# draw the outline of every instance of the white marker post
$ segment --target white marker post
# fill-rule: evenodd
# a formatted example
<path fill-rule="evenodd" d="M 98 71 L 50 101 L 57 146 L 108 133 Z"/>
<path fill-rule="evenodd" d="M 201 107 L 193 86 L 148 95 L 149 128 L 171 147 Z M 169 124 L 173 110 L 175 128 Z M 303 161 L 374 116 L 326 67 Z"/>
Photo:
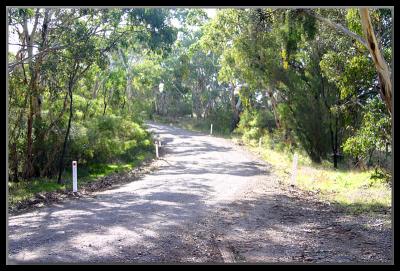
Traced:
<path fill-rule="evenodd" d="M 156 157 L 159 158 L 159 149 L 158 151 L 159 144 L 157 140 L 155 143 L 156 153 Z"/>
<path fill-rule="evenodd" d="M 77 191 L 77 162 L 75 161 L 72 162 L 72 166 L 73 182 L 73 192 L 76 193 Z"/>
<path fill-rule="evenodd" d="M 259 154 L 261 154 L 262 138 L 260 136 L 259 141 Z"/>
<path fill-rule="evenodd" d="M 291 185 L 294 186 L 296 182 L 297 166 L 298 159 L 298 155 L 296 152 L 294 155 L 293 164 L 293 168 L 291 181 Z"/>
<path fill-rule="evenodd" d="M 210 135 L 212 135 L 213 128 L 213 124 L 211 124 Z"/>

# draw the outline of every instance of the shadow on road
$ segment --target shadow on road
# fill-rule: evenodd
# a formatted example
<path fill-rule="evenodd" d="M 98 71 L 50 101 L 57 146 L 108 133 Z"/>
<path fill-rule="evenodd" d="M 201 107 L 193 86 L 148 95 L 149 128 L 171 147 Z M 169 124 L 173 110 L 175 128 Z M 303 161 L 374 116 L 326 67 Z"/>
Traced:
<path fill-rule="evenodd" d="M 148 175 L 151 180 L 132 183 L 98 194 L 96 198 L 71 201 L 22 215 L 9 217 L 9 252 L 13 260 L 23 262 L 167 262 L 223 262 L 222 257 L 216 245 L 215 235 L 224 236 L 224 246 L 230 247 L 237 260 L 271 262 L 282 261 L 289 262 L 326 261 L 335 262 L 378 261 L 390 259 L 389 244 L 390 229 L 384 226 L 379 230 L 367 227 L 368 221 L 361 217 L 350 217 L 310 199 L 305 200 L 294 195 L 272 192 L 228 203 L 207 201 L 212 195 L 229 190 L 229 186 L 260 175 L 270 178 L 270 173 L 264 164 L 253 160 L 237 159 L 229 160 L 235 151 L 231 148 L 213 143 L 196 133 L 172 127 L 149 124 L 149 128 L 157 131 L 165 144 L 166 154 L 174 158 L 160 166 L 159 170 Z M 210 222 L 206 217 L 212 217 Z"/>
<path fill-rule="evenodd" d="M 220 235 L 224 237 L 227 247 L 232 246 L 237 261 L 256 262 L 329 262 L 333 263 L 388 262 L 392 261 L 391 242 L 391 228 L 387 225 L 375 226 L 371 224 L 371 215 L 355 216 L 346 214 L 332 206 L 328 206 L 314 199 L 300 197 L 296 195 L 286 195 L 273 193 L 268 195 L 258 195 L 249 200 L 238 201 L 228 204 L 222 204 L 214 207 L 218 208 L 218 219 L 214 219 L 214 228 L 223 230 Z"/>

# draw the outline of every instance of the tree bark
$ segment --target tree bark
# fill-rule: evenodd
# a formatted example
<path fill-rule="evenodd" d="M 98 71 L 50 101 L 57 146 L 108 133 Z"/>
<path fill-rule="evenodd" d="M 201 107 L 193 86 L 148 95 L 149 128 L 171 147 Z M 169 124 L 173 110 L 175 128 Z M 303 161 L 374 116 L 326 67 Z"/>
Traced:
<path fill-rule="evenodd" d="M 341 32 L 349 36 L 358 41 L 368 49 L 375 65 L 376 70 L 378 75 L 380 86 L 380 94 L 383 101 L 384 101 L 390 115 L 392 114 L 392 90 L 391 73 L 388 66 L 386 61 L 380 52 L 379 45 L 376 38 L 368 11 L 368 9 L 364 8 L 360 8 L 359 11 L 361 19 L 361 23 L 365 36 L 367 40 L 365 40 L 360 36 L 339 24 L 335 23 L 328 19 L 321 16 L 310 10 L 304 9 L 303 11 L 309 15 L 312 16 L 336 30 L 336 31 Z"/>
<path fill-rule="evenodd" d="M 27 140 L 26 157 L 24 169 L 24 173 L 23 175 L 25 179 L 27 179 L 31 178 L 33 173 L 32 156 L 32 150 L 33 142 L 32 133 L 33 121 L 34 113 L 33 98 L 31 94 L 30 97 L 30 104 L 28 116 L 27 127 Z"/>
<path fill-rule="evenodd" d="M 40 169 L 41 165 L 40 162 L 43 161 L 44 155 L 43 146 L 44 142 L 43 140 L 45 136 L 46 132 L 42 128 L 42 119 L 41 115 L 42 103 L 43 103 L 41 95 L 40 80 L 40 73 L 43 60 L 46 55 L 42 54 L 38 56 L 38 57 L 35 63 L 35 75 L 33 85 L 34 112 L 34 116 L 33 123 L 35 128 L 34 133 L 35 140 L 33 148 L 34 158 L 32 162 L 34 176 L 40 176 Z M 46 45 L 47 45 L 48 25 L 51 16 L 50 9 L 46 9 L 44 15 L 41 33 L 41 40 L 39 48 L 40 52 L 44 50 Z M 36 162 L 39 160 L 39 163 Z"/>
<path fill-rule="evenodd" d="M 34 22 L 33 29 L 31 33 L 29 33 L 28 28 L 28 22 L 26 14 L 24 14 L 22 27 L 28 54 L 29 60 L 28 65 L 29 63 L 30 80 L 28 88 L 29 88 L 29 100 L 30 104 L 29 109 L 27 125 L 27 140 L 26 157 L 24 168 L 24 172 L 23 176 L 27 179 L 31 178 L 33 174 L 32 152 L 33 142 L 32 132 L 33 124 L 33 119 L 35 114 L 34 95 L 36 91 L 34 90 L 36 83 L 37 70 L 36 72 L 33 61 L 32 63 L 33 49 L 33 42 L 36 28 L 39 14 L 39 9 L 37 9 Z"/>
<path fill-rule="evenodd" d="M 198 119 L 202 117 L 202 109 L 201 100 L 202 84 L 202 79 L 199 77 L 197 81 L 197 85 L 198 86 L 194 87 L 192 94 L 192 110 L 194 116 L 195 114 L 196 119 Z"/>
<path fill-rule="evenodd" d="M 69 117 L 67 129 L 64 140 L 62 152 L 60 159 L 59 168 L 59 173 L 57 182 L 60 184 L 62 183 L 61 178 L 62 173 L 64 169 L 64 164 L 63 166 L 64 160 L 64 159 L 67 143 L 70 131 L 71 124 L 73 113 L 73 102 L 72 87 L 72 83 L 70 83 L 69 90 L 68 89 L 70 100 Z"/>
<path fill-rule="evenodd" d="M 328 111 L 329 121 L 329 128 L 330 134 L 331 144 L 334 166 L 335 170 L 337 167 L 337 163 L 338 137 L 338 132 L 337 134 L 338 128 L 338 118 L 336 115 L 336 120 L 335 133 L 334 135 L 332 124 L 333 119 L 332 114 L 332 112 L 329 105 L 328 104 L 327 96 L 325 94 L 325 86 L 321 71 L 318 71 L 317 74 L 319 75 L 321 82 L 321 92 L 326 110 Z M 338 103 L 338 99 L 337 98 L 336 103 Z"/>
<path fill-rule="evenodd" d="M 239 121 L 239 111 L 236 106 L 235 91 L 235 85 L 232 85 L 231 92 L 231 100 L 230 98 L 232 113 L 233 113 L 232 118 L 232 120 L 230 130 L 233 131 L 236 127 Z"/>
<path fill-rule="evenodd" d="M 389 67 L 380 50 L 379 45 L 376 38 L 371 21 L 367 8 L 360 8 L 359 11 L 360 11 L 361 23 L 363 30 L 365 36 L 367 40 L 366 46 L 368 49 L 375 65 L 377 71 L 380 84 L 380 94 L 382 99 L 385 103 L 390 115 L 392 114 L 392 90 L 391 73 Z"/>
<path fill-rule="evenodd" d="M 68 88 L 68 92 L 70 100 L 69 116 L 67 129 L 64 140 L 63 147 L 59 163 L 59 173 L 57 181 L 60 185 L 62 182 L 61 178 L 64 168 L 64 158 L 67 145 L 67 143 L 70 131 L 71 124 L 73 113 L 73 92 L 72 92 L 79 67 L 79 63 L 75 62 L 74 69 L 69 79 Z"/>
<path fill-rule="evenodd" d="M 267 93 L 270 98 L 272 107 L 272 110 L 274 115 L 276 126 L 278 129 L 281 128 L 281 124 L 277 113 L 277 102 L 275 98 L 271 89 L 267 89 Z"/>
<path fill-rule="evenodd" d="M 35 20 L 33 24 L 33 28 L 30 34 L 28 30 L 28 23 L 26 15 L 24 15 L 22 24 L 23 34 L 27 48 L 29 61 L 28 60 L 30 76 L 30 81 L 28 86 L 30 103 L 27 127 L 27 140 L 26 157 L 24 169 L 24 178 L 29 179 L 34 175 L 33 150 L 33 125 L 34 121 L 40 123 L 41 121 L 41 104 L 42 102 L 40 96 L 38 83 L 41 65 L 44 55 L 39 53 L 39 58 L 33 63 L 33 46 L 40 13 L 39 12 L 40 9 L 36 9 Z M 42 39 L 41 46 L 39 47 L 40 53 L 45 51 L 44 47 L 46 43 L 48 31 L 47 26 L 50 17 L 50 10 L 46 10 L 44 16 L 42 32 Z M 37 133 L 36 138 L 42 138 L 40 134 L 42 131 L 34 131 Z"/>
<path fill-rule="evenodd" d="M 321 16 L 318 14 L 310 10 L 304 9 L 303 11 L 309 15 L 315 18 L 329 26 L 339 32 L 341 32 L 349 36 L 358 41 L 366 47 L 367 47 L 367 44 L 365 40 L 357 34 L 344 27 L 341 25 Z"/>
<path fill-rule="evenodd" d="M 103 114 L 102 115 L 104 116 L 106 112 L 107 107 L 107 103 L 105 100 L 104 103 Z"/>
<path fill-rule="evenodd" d="M 335 123 L 335 139 L 334 152 L 333 156 L 334 164 L 334 168 L 337 169 L 338 159 L 338 146 L 339 148 L 338 143 L 338 116 L 336 116 Z"/>
<path fill-rule="evenodd" d="M 18 178 L 19 174 L 18 169 L 18 155 L 16 143 L 15 142 L 11 145 L 10 152 L 10 156 L 11 160 L 10 162 L 13 175 L 12 179 L 11 177 L 10 179 L 16 182 L 18 182 Z"/>

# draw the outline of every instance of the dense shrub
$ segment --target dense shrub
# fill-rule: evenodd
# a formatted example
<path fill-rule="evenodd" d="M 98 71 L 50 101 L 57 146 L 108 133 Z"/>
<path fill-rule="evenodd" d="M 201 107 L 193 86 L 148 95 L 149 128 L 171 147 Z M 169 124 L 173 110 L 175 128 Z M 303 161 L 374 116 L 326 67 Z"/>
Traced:
<path fill-rule="evenodd" d="M 213 123 L 213 130 L 218 133 L 225 134 L 229 134 L 230 132 L 230 127 L 232 115 L 232 111 L 230 109 L 223 106 L 220 106 L 211 111 L 208 120 L 209 120 L 209 124 Z"/>
<path fill-rule="evenodd" d="M 75 123 L 71 129 L 71 141 L 69 151 L 69 156 L 79 160 L 85 164 L 109 162 L 113 162 L 118 160 L 129 161 L 133 160 L 138 153 L 152 150 L 152 147 L 149 134 L 139 124 L 124 118 L 113 115 L 108 115 L 104 116 L 99 116 L 82 124 Z"/>
<path fill-rule="evenodd" d="M 244 141 L 248 141 L 257 140 L 261 137 L 275 125 L 273 116 L 271 112 L 263 110 L 259 111 L 255 111 L 245 110 L 240 116 L 240 120 L 236 132 L 241 133 Z"/>
<path fill-rule="evenodd" d="M 377 96 L 376 98 L 369 100 L 365 108 L 365 111 L 360 129 L 356 132 L 354 136 L 348 138 L 343 145 L 343 149 L 346 155 L 347 154 L 357 158 L 357 160 L 367 162 L 370 166 L 373 162 L 379 165 L 384 167 L 384 160 L 386 163 L 385 167 L 388 167 L 387 158 L 382 158 L 378 155 L 372 155 L 375 153 L 384 153 L 388 157 L 390 157 L 391 143 L 391 120 L 388 116 L 388 114 L 384 104 Z M 373 161 L 375 159 L 378 161 Z"/>

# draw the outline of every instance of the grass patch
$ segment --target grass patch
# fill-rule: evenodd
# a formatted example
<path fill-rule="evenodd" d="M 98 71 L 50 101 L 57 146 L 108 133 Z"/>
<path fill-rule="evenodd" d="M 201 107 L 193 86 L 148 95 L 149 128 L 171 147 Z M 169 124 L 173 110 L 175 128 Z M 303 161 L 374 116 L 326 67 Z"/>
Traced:
<path fill-rule="evenodd" d="M 296 186 L 305 191 L 312 191 L 317 192 L 320 199 L 334 204 L 348 212 L 353 213 L 373 212 L 385 210 L 391 207 L 391 189 L 389 184 L 383 180 L 371 178 L 375 170 L 362 171 L 339 168 L 335 170 L 330 162 L 324 161 L 320 164 L 313 164 L 305 154 L 298 153 L 298 162 L 296 180 Z M 263 145 L 261 151 L 261 155 L 263 159 L 274 166 L 274 171 L 286 185 L 290 185 L 293 165 L 293 154 L 287 152 L 275 150 L 267 145 Z M 246 143 L 253 151 L 260 151 L 258 147 L 253 143 Z"/>
<path fill-rule="evenodd" d="M 66 190 L 70 186 L 72 189 L 72 185 L 64 184 L 58 184 L 55 180 L 44 178 L 41 179 L 23 180 L 17 183 L 8 182 L 8 194 L 9 206 L 13 206 L 25 200 L 33 198 L 37 193 L 57 191 L 58 190 Z"/>
<path fill-rule="evenodd" d="M 310 191 L 318 191 L 321 198 L 346 209 L 352 213 L 357 213 L 369 211 L 377 211 L 391 207 L 391 190 L 387 183 L 371 179 L 372 171 L 343 171 L 326 168 L 299 167 L 297 181 L 297 185 L 302 189 Z"/>
<path fill-rule="evenodd" d="M 25 200 L 31 199 L 38 193 L 72 190 L 72 171 L 69 167 L 62 176 L 62 179 L 68 181 L 64 184 L 58 184 L 56 179 L 39 178 L 41 179 L 24 180 L 17 183 L 13 182 L 8 182 L 8 191 L 9 205 L 13 206 Z M 137 156 L 135 160 L 128 163 L 118 162 L 120 163 L 97 164 L 85 167 L 78 167 L 77 176 L 78 174 L 78 188 L 88 183 L 97 181 L 106 176 L 116 173 L 128 171 L 140 165 L 147 157 L 152 156 L 152 153 L 142 153 Z"/>
<path fill-rule="evenodd" d="M 303 191 L 310 191 L 317 192 L 320 199 L 335 205 L 347 212 L 355 214 L 369 212 L 379 212 L 391 208 L 391 186 L 383 179 L 379 179 L 373 178 L 374 170 L 363 171 L 357 170 L 351 170 L 340 164 L 338 169 L 334 169 L 332 163 L 328 161 L 324 161 L 320 164 L 313 163 L 306 154 L 299 152 L 297 170 L 296 181 L 295 185 Z M 267 138 L 263 138 L 261 150 L 256 140 L 244 140 L 237 138 L 233 140 L 243 142 L 250 151 L 260 154 L 263 160 L 274 166 L 273 167 L 274 173 L 282 180 L 283 184 L 289 186 L 291 183 L 291 177 L 293 165 L 293 153 L 273 148 L 271 143 Z"/>

